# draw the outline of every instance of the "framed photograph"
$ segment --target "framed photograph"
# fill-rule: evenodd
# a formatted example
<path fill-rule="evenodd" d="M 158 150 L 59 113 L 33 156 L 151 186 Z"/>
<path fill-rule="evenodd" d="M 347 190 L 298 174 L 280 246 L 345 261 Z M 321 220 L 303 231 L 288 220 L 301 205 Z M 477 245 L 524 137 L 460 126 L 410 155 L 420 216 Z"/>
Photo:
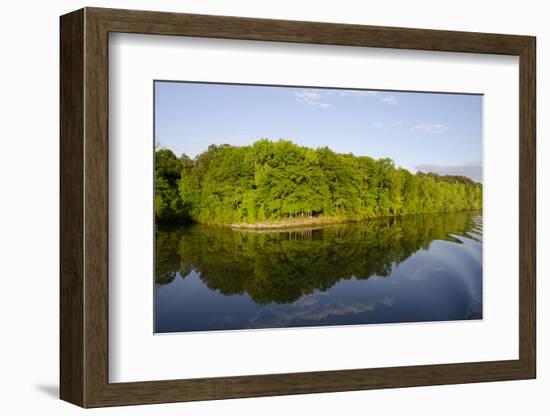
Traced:
<path fill-rule="evenodd" d="M 60 398 L 83 407 L 93 407 L 524 379 L 536 377 L 535 288 L 536 211 L 535 144 L 535 37 L 91 8 L 82 9 L 61 17 L 61 213 Z"/>

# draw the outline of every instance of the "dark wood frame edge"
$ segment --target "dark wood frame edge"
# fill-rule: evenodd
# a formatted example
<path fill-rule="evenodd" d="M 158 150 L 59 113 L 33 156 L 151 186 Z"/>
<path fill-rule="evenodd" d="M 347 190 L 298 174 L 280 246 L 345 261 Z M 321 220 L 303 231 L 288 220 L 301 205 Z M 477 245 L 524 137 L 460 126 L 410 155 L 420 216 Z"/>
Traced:
<path fill-rule="evenodd" d="M 60 398 L 83 407 L 92 407 L 312 393 L 524 379 L 536 378 L 536 135 L 536 38 L 528 36 L 507 35 L 308 22 L 93 8 L 85 8 L 62 16 L 60 20 L 60 355 Z M 118 32 L 239 39 L 478 53 L 516 55 L 520 61 L 520 275 L 519 360 L 330 371 L 127 383 L 109 383 L 108 378 L 108 32 Z"/>

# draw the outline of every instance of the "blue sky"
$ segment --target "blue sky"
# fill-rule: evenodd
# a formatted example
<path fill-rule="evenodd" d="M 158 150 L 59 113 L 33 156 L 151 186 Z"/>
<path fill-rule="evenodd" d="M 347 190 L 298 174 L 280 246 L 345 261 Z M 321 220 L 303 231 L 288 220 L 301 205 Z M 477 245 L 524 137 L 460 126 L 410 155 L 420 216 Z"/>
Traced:
<path fill-rule="evenodd" d="M 212 144 L 248 145 L 261 138 L 293 140 L 297 144 L 313 148 L 327 146 L 336 152 L 370 156 L 376 158 L 391 157 L 397 165 L 413 171 L 431 171 L 443 174 L 461 174 L 481 182 L 482 138 L 482 95 L 419 93 L 384 91 L 258 86 L 172 82 L 157 82 L 155 86 L 155 139 L 163 146 L 173 150 L 178 156 L 184 153 L 193 158 Z"/>

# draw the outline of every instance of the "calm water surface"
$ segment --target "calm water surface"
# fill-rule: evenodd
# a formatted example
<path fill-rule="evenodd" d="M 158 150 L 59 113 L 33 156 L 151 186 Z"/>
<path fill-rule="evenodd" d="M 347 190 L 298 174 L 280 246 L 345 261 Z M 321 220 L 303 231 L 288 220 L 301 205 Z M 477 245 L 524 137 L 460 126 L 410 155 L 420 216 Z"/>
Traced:
<path fill-rule="evenodd" d="M 382 323 L 482 319 L 482 217 L 480 213 L 461 212 L 450 214 L 420 215 L 373 220 L 369 222 L 332 226 L 311 230 L 276 232 L 238 231 L 223 227 L 198 225 L 158 230 L 156 236 L 155 305 L 155 333 L 170 332 Z"/>

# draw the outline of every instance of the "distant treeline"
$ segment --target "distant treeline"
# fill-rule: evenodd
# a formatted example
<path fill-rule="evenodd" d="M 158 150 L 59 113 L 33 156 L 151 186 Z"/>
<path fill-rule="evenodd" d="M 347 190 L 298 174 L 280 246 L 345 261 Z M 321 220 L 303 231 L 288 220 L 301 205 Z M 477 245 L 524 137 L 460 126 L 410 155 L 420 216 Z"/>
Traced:
<path fill-rule="evenodd" d="M 192 222 L 218 224 L 251 223 L 292 218 L 323 216 L 359 220 L 385 216 L 480 209 L 482 205 L 482 186 L 467 177 L 420 172 L 413 174 L 402 168 L 396 168 L 390 158 L 376 160 L 367 156 L 334 153 L 328 147 L 313 149 L 299 146 L 289 141 L 273 141 L 262 139 L 249 146 L 213 145 L 192 160 L 184 154 L 179 159 L 168 149 L 157 150 L 155 154 L 155 213 L 158 222 Z"/>

